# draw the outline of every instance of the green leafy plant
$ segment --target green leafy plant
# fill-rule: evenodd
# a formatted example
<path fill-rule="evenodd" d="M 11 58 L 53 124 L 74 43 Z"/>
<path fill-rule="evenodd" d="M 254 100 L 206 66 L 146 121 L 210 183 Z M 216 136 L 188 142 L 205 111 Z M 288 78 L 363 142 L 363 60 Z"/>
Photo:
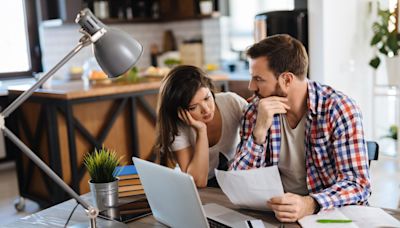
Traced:
<path fill-rule="evenodd" d="M 139 77 L 139 73 L 137 67 L 133 67 L 128 71 L 115 79 L 115 82 L 122 83 L 134 83 L 139 82 L 141 78 Z"/>
<path fill-rule="evenodd" d="M 398 127 L 395 125 L 391 125 L 389 129 L 389 131 L 387 135 L 383 136 L 385 138 L 391 138 L 395 140 L 397 140 L 398 136 Z"/>
<path fill-rule="evenodd" d="M 384 10 L 378 9 L 378 21 L 374 22 L 372 26 L 374 34 L 371 40 L 370 45 L 377 48 L 381 54 L 390 57 L 399 55 L 400 43 L 400 36 L 395 28 L 395 22 L 396 20 L 394 12 L 390 12 L 390 10 Z M 380 66 L 381 61 L 380 56 L 376 55 L 370 60 L 369 65 L 376 69 Z"/>
<path fill-rule="evenodd" d="M 112 182 L 116 180 L 115 176 L 118 176 L 118 174 L 114 173 L 115 168 L 120 165 L 122 157 L 119 158 L 114 150 L 108 149 L 103 146 L 100 150 L 95 149 L 92 153 L 87 153 L 84 157 L 84 164 L 88 171 L 91 178 L 91 183 L 105 183 Z"/>
<path fill-rule="evenodd" d="M 178 59 L 170 58 L 168 58 L 164 60 L 164 64 L 170 68 L 172 68 L 177 65 L 181 64 L 181 61 Z"/>
<path fill-rule="evenodd" d="M 129 72 L 127 76 L 127 81 L 132 83 L 137 81 L 138 79 L 138 71 L 137 67 L 133 67 Z"/>

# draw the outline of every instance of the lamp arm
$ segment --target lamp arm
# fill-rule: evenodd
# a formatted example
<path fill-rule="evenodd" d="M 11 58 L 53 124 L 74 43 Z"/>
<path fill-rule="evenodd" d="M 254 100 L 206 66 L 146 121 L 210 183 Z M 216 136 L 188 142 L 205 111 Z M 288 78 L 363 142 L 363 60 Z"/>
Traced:
<path fill-rule="evenodd" d="M 12 102 L 0 115 L 6 118 L 28 98 L 29 98 L 32 93 L 42 85 L 59 69 L 66 63 L 84 47 L 90 44 L 91 44 L 91 42 L 90 37 L 86 38 L 85 34 L 80 40 L 77 46 L 70 52 L 59 62 L 47 73 L 36 82 L 32 87 L 25 91 Z"/>
<path fill-rule="evenodd" d="M 84 207 L 87 211 L 89 218 L 96 218 L 99 212 L 97 208 L 91 206 L 85 201 L 68 185 L 50 168 L 31 150 L 12 132 L 8 128 L 3 125 L 1 129 L 6 137 L 7 137 L 23 152 L 41 169 L 54 181 L 65 191 Z"/>
<path fill-rule="evenodd" d="M 95 227 L 95 220 L 99 212 L 98 208 L 93 207 L 85 201 L 68 185 L 50 168 L 28 147 L 11 131 L 5 126 L 5 118 L 7 117 L 17 108 L 32 95 L 33 92 L 46 82 L 51 76 L 74 56 L 83 48 L 87 46 L 92 43 L 91 37 L 85 33 L 79 41 L 78 45 L 72 50 L 59 62 L 47 73 L 36 82 L 32 87 L 25 91 L 12 102 L 4 111 L 0 113 L 0 129 L 4 134 L 7 137 L 26 155 L 42 170 L 65 191 L 85 208 L 90 219 L 91 227 Z"/>

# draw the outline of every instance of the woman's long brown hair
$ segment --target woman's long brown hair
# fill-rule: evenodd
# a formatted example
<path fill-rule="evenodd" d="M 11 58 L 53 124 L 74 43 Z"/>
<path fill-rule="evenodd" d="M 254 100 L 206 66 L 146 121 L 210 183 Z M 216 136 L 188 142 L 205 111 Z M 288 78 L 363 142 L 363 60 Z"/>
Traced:
<path fill-rule="evenodd" d="M 174 68 L 169 73 L 163 80 L 161 85 L 158 99 L 157 114 L 158 114 L 156 126 L 156 141 L 153 147 L 153 154 L 156 155 L 156 162 L 160 163 L 164 165 L 173 164 L 176 162 L 176 158 L 171 149 L 171 144 L 174 142 L 175 138 L 178 134 L 178 124 L 184 124 L 178 116 L 178 111 L 180 108 L 185 110 L 188 109 L 190 102 L 198 90 L 200 88 L 204 87 L 209 88 L 214 96 L 214 86 L 211 79 L 207 77 L 205 72 L 194 66 L 182 65 Z"/>

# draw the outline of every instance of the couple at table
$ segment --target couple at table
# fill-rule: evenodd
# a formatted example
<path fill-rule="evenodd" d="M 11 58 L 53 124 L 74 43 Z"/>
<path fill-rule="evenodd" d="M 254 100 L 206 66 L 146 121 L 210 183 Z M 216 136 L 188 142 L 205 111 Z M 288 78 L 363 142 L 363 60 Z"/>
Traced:
<path fill-rule="evenodd" d="M 353 204 L 366 205 L 370 190 L 367 152 L 363 132 L 361 112 L 353 100 L 344 94 L 330 87 L 307 79 L 308 57 L 304 46 L 297 40 L 288 35 L 274 35 L 254 44 L 246 51 L 250 61 L 250 76 L 249 88 L 255 94 L 247 101 L 232 92 L 214 93 L 214 85 L 202 70 L 192 66 L 179 66 L 173 69 L 164 80 L 160 91 L 157 126 L 157 140 L 154 148 L 165 161 L 178 163 L 182 170 L 192 175 L 198 187 L 212 186 L 216 185 L 214 168 L 222 169 L 241 170 L 278 165 L 285 194 L 271 199 L 265 203 L 270 206 L 279 220 L 283 222 L 292 222 L 321 210 Z"/>

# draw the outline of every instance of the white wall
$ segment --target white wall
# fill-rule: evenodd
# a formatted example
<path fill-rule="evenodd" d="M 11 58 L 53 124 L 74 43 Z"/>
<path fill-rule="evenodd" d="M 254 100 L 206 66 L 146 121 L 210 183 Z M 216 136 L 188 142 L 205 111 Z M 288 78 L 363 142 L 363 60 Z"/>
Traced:
<path fill-rule="evenodd" d="M 113 27 L 123 30 L 139 41 L 144 46 L 144 53 L 136 65 L 140 68 L 145 68 L 150 66 L 150 45 L 157 44 L 160 51 L 162 51 L 163 32 L 169 29 L 173 31 L 178 45 L 185 40 L 196 38 L 202 39 L 205 49 L 205 63 L 219 63 L 221 56 L 221 26 L 222 20 L 218 18 L 212 19 L 182 21 L 166 23 L 139 23 L 111 25 Z M 79 28 L 76 24 L 66 24 L 66 25 L 51 27 L 41 27 L 42 52 L 43 56 L 42 60 L 45 73 L 60 61 L 72 48 L 76 46 L 79 39 L 82 35 L 78 32 Z M 91 53 L 91 48 L 85 48 L 75 56 L 64 66 L 56 73 L 55 78 L 63 79 L 67 78 L 68 69 L 72 66 L 82 66 L 86 60 L 93 56 Z"/>
<path fill-rule="evenodd" d="M 372 55 L 372 50 L 369 45 L 369 41 L 371 37 L 371 16 L 368 10 L 369 4 L 367 0 L 308 0 L 309 12 L 309 44 L 310 54 L 310 79 L 318 81 L 330 85 L 336 89 L 341 91 L 353 98 L 360 107 L 363 113 L 366 138 L 370 140 L 373 136 L 372 108 L 373 70 L 369 67 L 368 63 Z"/>

